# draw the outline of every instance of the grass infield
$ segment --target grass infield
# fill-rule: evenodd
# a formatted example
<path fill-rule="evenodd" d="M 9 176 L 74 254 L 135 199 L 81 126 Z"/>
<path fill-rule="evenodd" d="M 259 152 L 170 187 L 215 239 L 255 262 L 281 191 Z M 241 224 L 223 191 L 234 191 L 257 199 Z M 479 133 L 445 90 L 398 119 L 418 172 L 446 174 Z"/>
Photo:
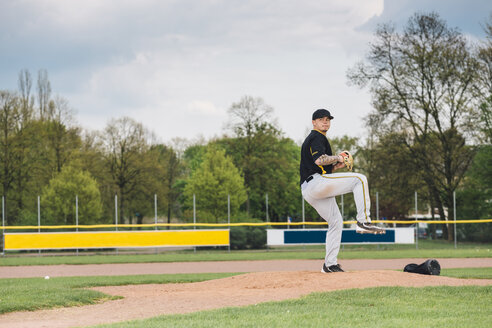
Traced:
<path fill-rule="evenodd" d="M 83 289 L 88 287 L 139 284 L 149 284 L 182 283 L 195 282 L 228 277 L 239 273 L 204 273 L 200 274 L 175 274 L 153 275 L 113 276 L 71 277 L 57 277 L 47 280 L 43 278 L 20 278 L 0 279 L 0 313 L 26 310 L 31 311 L 50 308 L 86 305 L 117 298 L 106 295 L 100 292 Z M 462 269 L 442 269 L 442 275 L 463 278 L 481 278 L 492 279 L 492 268 L 464 268 Z"/>
<path fill-rule="evenodd" d="M 46 253 L 42 256 L 21 256 L 25 253 L 13 253 L 0 258 L 0 266 L 43 265 L 76 264 L 134 263 L 179 262 L 210 261 L 263 260 L 288 259 L 323 259 L 325 255 L 324 245 L 315 246 L 302 246 L 275 248 L 264 250 L 234 251 L 229 252 L 223 249 L 198 249 L 195 253 L 193 250 L 164 252 L 159 254 L 125 254 L 121 252 L 117 255 L 94 255 L 88 256 L 84 255 L 76 256 L 71 255 L 55 256 L 51 253 Z M 344 245 L 339 254 L 339 259 L 383 259 L 406 258 L 477 258 L 492 257 L 492 244 L 460 244 L 456 250 L 454 244 L 442 241 L 434 241 L 424 240 L 419 242 L 419 249 L 414 245 Z"/>

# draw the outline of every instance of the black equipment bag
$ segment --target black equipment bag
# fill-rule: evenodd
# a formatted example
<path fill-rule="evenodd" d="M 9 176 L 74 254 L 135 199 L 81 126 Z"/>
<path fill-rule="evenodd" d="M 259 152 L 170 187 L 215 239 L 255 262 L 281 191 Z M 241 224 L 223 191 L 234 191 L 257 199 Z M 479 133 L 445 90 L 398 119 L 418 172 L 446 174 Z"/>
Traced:
<path fill-rule="evenodd" d="M 438 261 L 434 259 L 430 259 L 428 260 L 427 260 L 423 263 L 419 265 L 414 263 L 406 265 L 404 269 L 404 272 L 432 275 L 440 275 L 440 271 L 441 269 L 440 265 Z"/>

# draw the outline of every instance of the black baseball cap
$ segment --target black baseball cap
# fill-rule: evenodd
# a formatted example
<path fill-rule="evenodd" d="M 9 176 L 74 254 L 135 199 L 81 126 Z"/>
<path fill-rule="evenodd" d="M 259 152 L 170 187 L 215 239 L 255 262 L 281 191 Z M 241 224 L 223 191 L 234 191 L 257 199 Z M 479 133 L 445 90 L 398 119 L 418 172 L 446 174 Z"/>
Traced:
<path fill-rule="evenodd" d="M 328 110 L 324 109 L 318 109 L 313 113 L 312 118 L 312 120 L 314 120 L 325 117 L 328 117 L 330 120 L 334 118 L 330 113 Z"/>

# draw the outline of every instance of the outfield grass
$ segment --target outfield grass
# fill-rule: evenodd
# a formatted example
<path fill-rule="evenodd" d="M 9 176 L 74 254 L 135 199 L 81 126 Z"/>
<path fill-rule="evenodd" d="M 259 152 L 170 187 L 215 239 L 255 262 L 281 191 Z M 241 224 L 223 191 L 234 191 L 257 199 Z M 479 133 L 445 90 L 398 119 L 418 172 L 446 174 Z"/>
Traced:
<path fill-rule="evenodd" d="M 56 307 L 63 307 L 93 304 L 103 300 L 116 299 L 119 297 L 112 297 L 97 291 L 82 289 L 97 286 L 143 284 L 188 283 L 221 278 L 236 275 L 233 273 L 206 273 L 204 274 L 176 274 L 154 275 L 118 276 L 71 277 L 58 277 L 47 280 L 43 278 L 22 278 L 0 279 L 0 313 L 26 310 L 31 311 Z"/>
<path fill-rule="evenodd" d="M 116 255 L 66 256 L 17 256 L 11 255 L 0 258 L 0 266 L 41 265 L 74 264 L 135 263 L 171 262 L 216 261 L 259 260 L 290 259 L 322 259 L 326 256 L 323 244 L 316 246 L 302 246 L 275 248 L 264 250 L 238 251 L 212 250 L 182 251 L 173 251 L 157 254 L 148 254 L 132 255 L 124 254 Z M 448 242 L 423 240 L 419 242 L 419 250 L 413 245 L 344 245 L 339 255 L 339 259 L 382 259 L 405 258 L 467 258 L 492 257 L 492 244 L 460 244 L 458 249 Z"/>
<path fill-rule="evenodd" d="M 471 279 L 492 279 L 492 267 L 486 267 L 482 268 L 464 268 L 442 269 L 441 271 L 441 275 L 446 276 L 458 278 Z"/>
<path fill-rule="evenodd" d="M 230 308 L 179 315 L 160 316 L 155 318 L 108 325 L 99 325 L 98 328 L 130 328 L 144 327 L 148 328 L 167 327 L 208 327 L 212 328 L 247 327 L 392 327 L 475 327 L 492 327 L 492 286 L 480 287 L 475 286 L 453 287 L 442 286 L 419 288 L 387 287 L 345 290 L 326 293 L 315 293 L 299 299 L 279 302 L 272 302 L 237 308 Z"/>

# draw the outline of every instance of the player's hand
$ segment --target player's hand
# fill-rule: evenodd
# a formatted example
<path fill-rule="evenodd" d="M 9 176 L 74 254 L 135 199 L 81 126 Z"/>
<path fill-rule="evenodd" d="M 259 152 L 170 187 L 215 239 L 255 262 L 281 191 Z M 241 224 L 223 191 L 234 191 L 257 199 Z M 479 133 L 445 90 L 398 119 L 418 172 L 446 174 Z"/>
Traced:
<path fill-rule="evenodd" d="M 345 167 L 345 163 L 341 162 L 338 163 L 333 166 L 333 171 L 340 169 L 344 167 Z"/>

